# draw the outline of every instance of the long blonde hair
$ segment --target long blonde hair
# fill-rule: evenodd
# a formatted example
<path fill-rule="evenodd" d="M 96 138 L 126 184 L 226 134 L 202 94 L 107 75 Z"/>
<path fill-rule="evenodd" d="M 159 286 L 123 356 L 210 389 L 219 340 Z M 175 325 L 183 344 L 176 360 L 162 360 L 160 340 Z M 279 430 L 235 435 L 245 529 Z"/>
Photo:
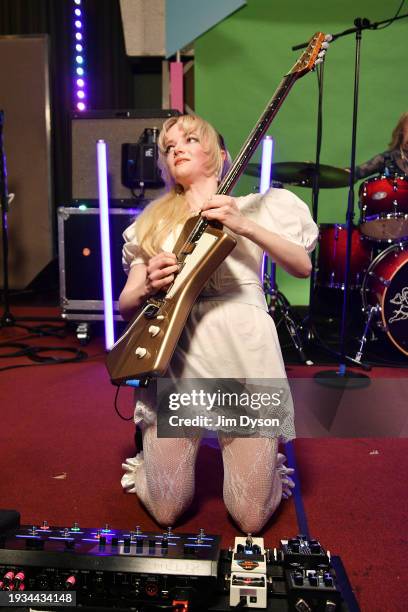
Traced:
<path fill-rule="evenodd" d="M 166 159 L 167 133 L 177 122 L 187 135 L 194 131 L 198 136 L 204 149 L 208 154 L 208 171 L 217 175 L 219 181 L 229 168 L 230 158 L 225 161 L 221 151 L 225 149 L 222 138 L 210 124 L 196 115 L 183 115 L 170 118 L 164 122 L 158 141 L 159 151 L 159 166 L 168 191 L 164 196 L 151 202 L 137 218 L 135 222 L 135 231 L 137 242 L 146 255 L 146 259 L 160 252 L 163 243 L 166 238 L 178 225 L 183 223 L 190 217 L 191 213 L 186 201 L 183 187 L 175 183 L 169 172 Z"/>
<path fill-rule="evenodd" d="M 405 125 L 408 125 L 408 112 L 404 112 L 400 117 L 397 124 L 392 133 L 391 141 L 389 144 L 389 148 L 392 150 L 397 149 L 401 146 L 403 137 L 403 132 Z"/>

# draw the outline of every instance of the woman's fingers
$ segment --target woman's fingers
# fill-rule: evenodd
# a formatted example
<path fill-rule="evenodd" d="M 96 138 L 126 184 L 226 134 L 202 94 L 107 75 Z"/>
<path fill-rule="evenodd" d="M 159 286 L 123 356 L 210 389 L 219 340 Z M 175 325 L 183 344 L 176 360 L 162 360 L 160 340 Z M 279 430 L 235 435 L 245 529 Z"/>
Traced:
<path fill-rule="evenodd" d="M 148 264 L 148 268 L 153 269 L 161 268 L 169 265 L 173 265 L 177 263 L 177 259 L 175 253 L 169 253 L 163 252 L 154 256 L 150 259 Z"/>
<path fill-rule="evenodd" d="M 168 266 L 148 272 L 148 277 L 152 283 L 152 281 L 160 280 L 169 276 L 170 275 L 175 274 L 178 270 L 178 265 L 170 265 L 172 266 Z"/>

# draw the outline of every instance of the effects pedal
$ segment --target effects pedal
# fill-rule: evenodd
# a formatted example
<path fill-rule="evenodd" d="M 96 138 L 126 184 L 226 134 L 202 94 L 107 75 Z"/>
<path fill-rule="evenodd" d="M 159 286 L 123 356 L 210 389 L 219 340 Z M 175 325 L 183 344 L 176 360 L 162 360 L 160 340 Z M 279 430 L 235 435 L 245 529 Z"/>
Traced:
<path fill-rule="evenodd" d="M 234 607 L 240 604 L 244 607 L 266 609 L 267 605 L 267 571 L 266 554 L 263 538 L 252 538 L 249 533 L 246 538 L 242 537 L 236 537 L 231 563 L 230 590 L 230 606 Z"/>

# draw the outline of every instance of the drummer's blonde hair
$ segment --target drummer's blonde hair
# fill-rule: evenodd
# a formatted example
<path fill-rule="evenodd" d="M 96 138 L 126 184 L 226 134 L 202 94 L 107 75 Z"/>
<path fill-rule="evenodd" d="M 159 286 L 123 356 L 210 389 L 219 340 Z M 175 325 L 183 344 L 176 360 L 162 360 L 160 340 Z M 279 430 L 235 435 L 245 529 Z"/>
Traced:
<path fill-rule="evenodd" d="M 389 148 L 392 150 L 397 149 L 401 146 L 403 138 L 403 132 L 406 125 L 408 128 L 408 112 L 404 112 L 401 116 L 398 121 L 398 122 L 393 131 L 391 141 L 389 144 Z"/>
<path fill-rule="evenodd" d="M 167 160 L 167 133 L 177 122 L 187 135 L 195 131 L 208 155 L 207 171 L 211 174 L 215 173 L 219 180 L 224 176 L 230 165 L 230 158 L 225 148 L 223 139 L 209 123 L 197 115 L 183 115 L 169 118 L 164 123 L 158 139 L 159 155 L 159 166 L 168 191 L 164 196 L 151 202 L 137 218 L 135 222 L 135 232 L 138 245 L 142 248 L 146 260 L 162 250 L 162 245 L 167 237 L 178 225 L 183 223 L 190 217 L 191 213 L 185 198 L 183 187 L 175 182 L 168 169 Z M 226 159 L 222 153 L 222 151 L 226 151 Z"/>

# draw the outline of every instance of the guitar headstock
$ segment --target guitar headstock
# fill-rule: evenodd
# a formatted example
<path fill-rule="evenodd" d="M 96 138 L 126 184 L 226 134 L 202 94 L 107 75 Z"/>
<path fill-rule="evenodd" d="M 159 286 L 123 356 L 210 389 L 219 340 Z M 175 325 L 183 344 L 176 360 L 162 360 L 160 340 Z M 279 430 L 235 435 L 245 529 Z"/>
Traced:
<path fill-rule="evenodd" d="M 296 75 L 299 77 L 314 69 L 316 65 L 322 62 L 330 41 L 332 37 L 321 32 L 317 32 L 310 41 L 307 47 L 288 74 Z"/>

